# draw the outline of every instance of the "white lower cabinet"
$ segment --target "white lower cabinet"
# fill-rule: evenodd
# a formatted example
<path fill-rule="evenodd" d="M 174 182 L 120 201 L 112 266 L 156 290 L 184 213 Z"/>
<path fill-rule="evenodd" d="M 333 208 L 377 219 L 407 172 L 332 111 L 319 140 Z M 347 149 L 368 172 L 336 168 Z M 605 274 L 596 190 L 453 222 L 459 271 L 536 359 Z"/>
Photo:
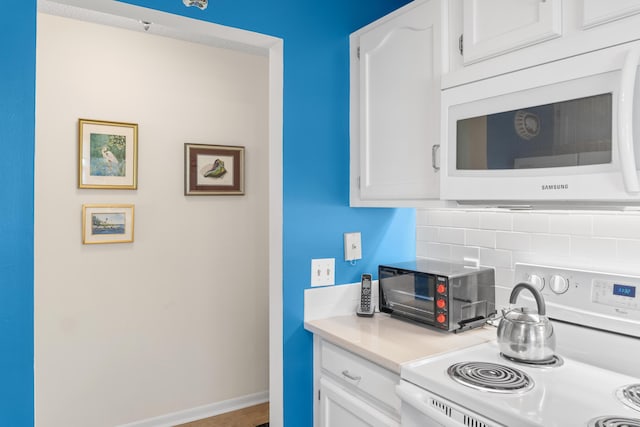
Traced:
<path fill-rule="evenodd" d="M 320 382 L 320 427 L 396 427 L 400 425 L 397 421 L 393 419 L 349 391 L 341 387 L 337 382 L 325 377 L 321 377 Z"/>
<path fill-rule="evenodd" d="M 320 339 L 315 339 L 314 364 L 317 402 L 316 409 L 315 425 L 321 427 L 400 427 L 400 401 L 394 390 L 399 381 L 399 375 L 342 348 Z"/>

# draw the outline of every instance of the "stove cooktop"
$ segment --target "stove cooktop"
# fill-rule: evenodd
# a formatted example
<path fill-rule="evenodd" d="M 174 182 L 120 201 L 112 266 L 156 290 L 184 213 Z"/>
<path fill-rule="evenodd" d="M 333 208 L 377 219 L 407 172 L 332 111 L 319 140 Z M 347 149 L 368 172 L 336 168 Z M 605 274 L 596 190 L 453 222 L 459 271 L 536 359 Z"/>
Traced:
<path fill-rule="evenodd" d="M 626 386 L 640 384 L 640 379 L 562 357 L 562 363 L 554 366 L 530 366 L 512 362 L 500 356 L 499 347 L 495 341 L 407 364 L 401 368 L 401 378 L 464 407 L 473 413 L 481 415 L 505 426 L 544 427 L 594 426 L 603 427 L 626 426 L 640 427 L 640 409 L 621 401 L 618 395 L 622 395 Z M 449 373 L 470 363 L 492 382 L 502 382 L 512 371 L 516 372 L 516 383 L 526 383 L 522 388 L 511 392 L 497 392 L 493 390 L 484 390 L 451 377 Z M 633 387 L 625 393 L 636 397 L 638 389 Z M 474 376 L 478 376 L 477 371 L 471 371 L 472 381 Z"/>

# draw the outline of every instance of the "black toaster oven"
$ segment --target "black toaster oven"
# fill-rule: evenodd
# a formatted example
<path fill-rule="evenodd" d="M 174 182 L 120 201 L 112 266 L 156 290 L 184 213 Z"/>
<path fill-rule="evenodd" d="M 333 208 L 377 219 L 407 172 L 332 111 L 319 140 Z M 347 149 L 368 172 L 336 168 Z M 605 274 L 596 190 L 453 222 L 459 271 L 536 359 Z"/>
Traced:
<path fill-rule="evenodd" d="M 451 331 L 459 331 L 482 325 L 496 312 L 495 303 L 495 273 L 493 268 L 485 267 L 472 267 L 462 264 L 421 258 L 412 261 L 383 265 L 379 265 L 378 271 L 379 285 L 379 311 L 404 319 L 410 320 L 442 330 Z"/>

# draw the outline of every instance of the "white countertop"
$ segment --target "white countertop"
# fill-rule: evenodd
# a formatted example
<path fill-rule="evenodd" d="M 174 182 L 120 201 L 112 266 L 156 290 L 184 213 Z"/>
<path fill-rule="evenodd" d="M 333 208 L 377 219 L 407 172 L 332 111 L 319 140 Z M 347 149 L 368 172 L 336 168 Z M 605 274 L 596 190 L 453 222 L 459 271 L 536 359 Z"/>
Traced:
<path fill-rule="evenodd" d="M 458 333 L 442 332 L 391 317 L 384 313 L 377 313 L 372 317 L 359 317 L 354 314 L 304 321 L 305 329 L 317 335 L 321 338 L 327 340 L 392 371 L 399 374 L 401 364 L 490 341 L 496 339 L 496 328 L 492 326 L 487 326 Z"/>

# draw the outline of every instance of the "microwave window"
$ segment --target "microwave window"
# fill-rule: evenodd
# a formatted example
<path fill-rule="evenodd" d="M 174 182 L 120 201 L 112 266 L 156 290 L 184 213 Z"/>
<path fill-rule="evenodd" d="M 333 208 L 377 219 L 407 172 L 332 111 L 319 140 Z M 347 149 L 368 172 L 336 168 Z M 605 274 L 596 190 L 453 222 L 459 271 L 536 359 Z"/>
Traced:
<path fill-rule="evenodd" d="M 456 162 L 457 170 L 481 170 L 524 169 L 581 166 L 612 163 L 612 97 L 611 92 L 588 97 L 464 119 L 457 121 Z"/>

